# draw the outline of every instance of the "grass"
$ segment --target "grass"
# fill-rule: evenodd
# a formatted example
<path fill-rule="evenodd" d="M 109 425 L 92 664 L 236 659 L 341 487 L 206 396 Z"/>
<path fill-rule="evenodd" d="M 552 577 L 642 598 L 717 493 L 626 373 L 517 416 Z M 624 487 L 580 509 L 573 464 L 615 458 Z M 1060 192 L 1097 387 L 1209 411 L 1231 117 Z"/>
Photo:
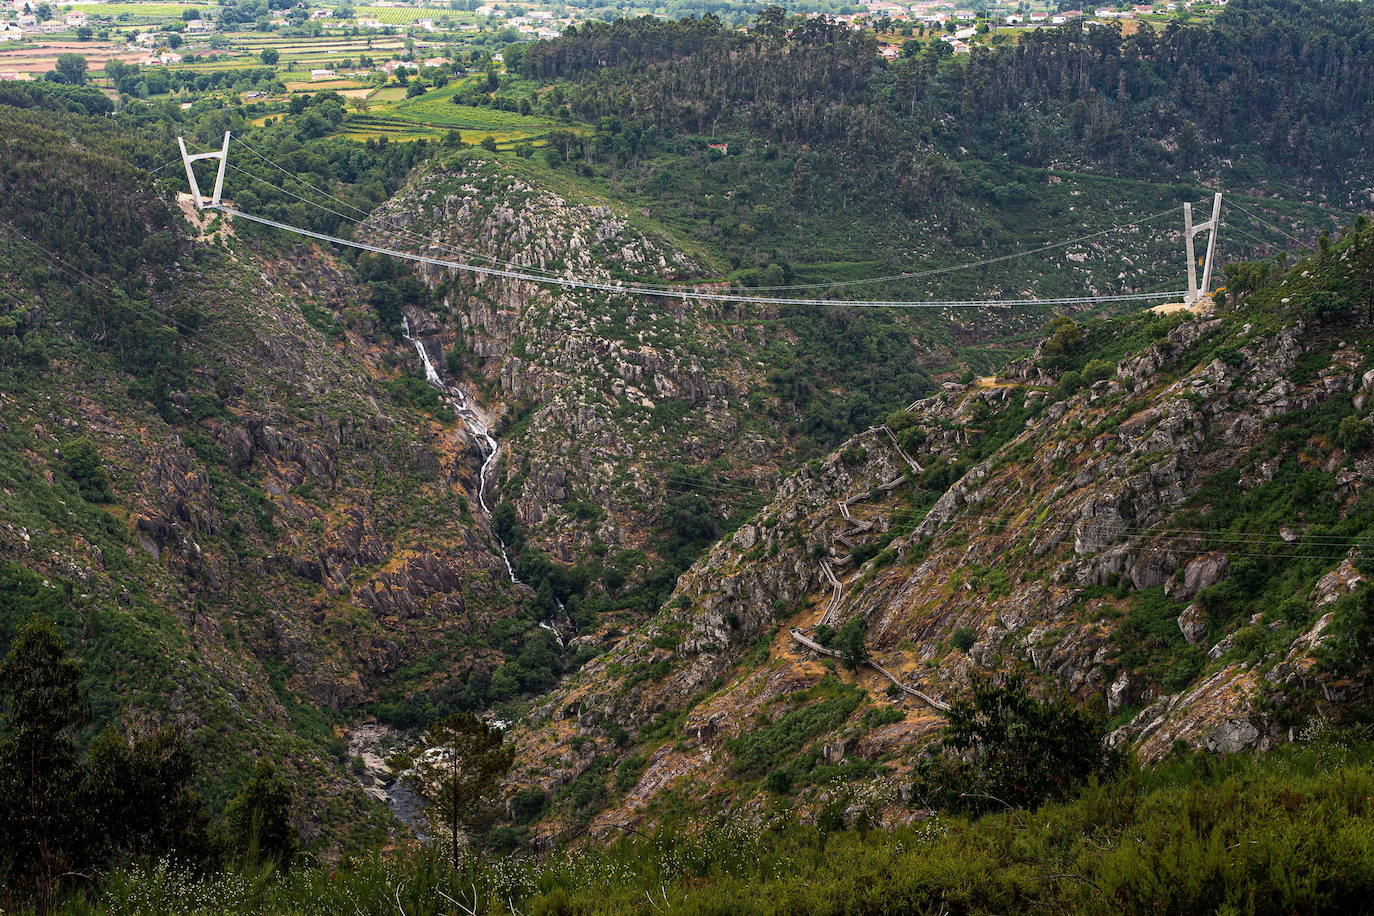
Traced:
<path fill-rule="evenodd" d="M 164 863 L 113 875 L 99 898 L 69 902 L 67 912 L 395 913 L 430 914 L 459 911 L 444 898 L 462 901 L 463 912 L 551 914 L 712 913 L 817 914 L 1065 912 L 1075 914 L 1360 912 L 1374 883 L 1374 770 L 1371 746 L 1322 736 L 1308 744 L 1260 756 L 1182 758 L 1109 784 L 1090 787 L 1069 803 L 972 819 L 936 817 L 892 830 L 842 830 L 839 813 L 856 798 L 838 800 L 814 827 L 785 821 L 771 829 L 729 821 L 715 827 L 682 827 L 650 836 L 625 833 L 611 842 L 555 851 L 543 856 L 469 854 L 456 869 L 429 852 L 409 851 L 357 861 L 336 869 L 304 868 L 282 875 L 251 869 L 202 876 Z"/>

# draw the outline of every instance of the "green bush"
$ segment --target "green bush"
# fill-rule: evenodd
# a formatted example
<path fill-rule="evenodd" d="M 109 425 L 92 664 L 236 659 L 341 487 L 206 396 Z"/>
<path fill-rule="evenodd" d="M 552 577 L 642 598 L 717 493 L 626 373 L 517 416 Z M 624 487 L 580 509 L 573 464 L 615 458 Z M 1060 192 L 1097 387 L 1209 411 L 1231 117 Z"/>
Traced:
<path fill-rule="evenodd" d="M 1335 438 L 1337 445 L 1348 451 L 1361 451 L 1369 447 L 1374 438 L 1374 425 L 1369 420 L 1351 416 L 1344 417 L 1338 426 Z"/>
<path fill-rule="evenodd" d="M 1083 368 L 1081 374 L 1083 384 L 1091 385 L 1098 381 L 1104 380 L 1112 377 L 1116 374 L 1115 366 L 1106 360 L 1098 359 L 1092 359 Z"/>
<path fill-rule="evenodd" d="M 104 467 L 103 459 L 94 445 L 89 439 L 82 437 L 70 440 L 61 447 L 61 454 L 64 470 L 76 485 L 83 498 L 92 502 L 108 502 L 114 499 L 109 487 L 109 479 Z"/>
<path fill-rule="evenodd" d="M 970 627 L 960 627 L 953 632 L 950 641 L 953 646 L 960 651 L 967 653 L 974 644 L 976 640 L 975 634 Z"/>
<path fill-rule="evenodd" d="M 975 812 L 1012 808 L 1035 808 L 1047 802 L 1069 798 L 1091 778 L 1107 778 L 1120 772 L 1126 760 L 1123 754 L 1107 745 L 1104 719 L 1079 708 L 1066 698 L 1033 698 L 1020 675 L 999 680 L 976 678 L 971 698 L 956 701 L 948 713 L 943 746 L 957 755 L 925 762 L 920 769 L 919 792 L 930 801 L 948 809 Z"/>

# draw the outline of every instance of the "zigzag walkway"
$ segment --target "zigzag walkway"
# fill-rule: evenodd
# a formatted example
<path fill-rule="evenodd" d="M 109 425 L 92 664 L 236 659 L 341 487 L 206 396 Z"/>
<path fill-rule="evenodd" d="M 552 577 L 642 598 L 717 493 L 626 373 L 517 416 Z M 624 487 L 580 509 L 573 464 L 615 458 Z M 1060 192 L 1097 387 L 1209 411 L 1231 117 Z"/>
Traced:
<path fill-rule="evenodd" d="M 832 588 L 832 595 L 821 618 L 815 625 L 805 628 L 791 628 L 789 632 L 792 639 L 805 648 L 827 657 L 842 658 L 841 652 L 823 646 L 805 634 L 819 625 L 833 626 L 843 597 L 843 585 L 833 571 L 830 559 L 822 557 L 820 562 L 821 573 Z M 855 546 L 851 536 L 866 532 L 872 528 L 873 522 L 854 518 L 850 511 L 850 506 L 866 498 L 869 494 L 861 494 L 837 502 L 841 517 L 850 527 L 836 535 L 836 540 L 853 550 Z M 904 682 L 876 661 L 865 659 L 865 663 L 905 694 L 918 698 L 935 709 L 946 712 L 950 709 L 948 704 Z M 906 454 L 888 426 L 870 427 L 870 433 L 884 431 L 903 460 L 915 474 L 921 473 L 921 467 Z M 905 473 L 877 487 L 882 491 L 891 491 L 907 479 Z M 837 558 L 836 563 L 848 563 L 852 557 Z"/>

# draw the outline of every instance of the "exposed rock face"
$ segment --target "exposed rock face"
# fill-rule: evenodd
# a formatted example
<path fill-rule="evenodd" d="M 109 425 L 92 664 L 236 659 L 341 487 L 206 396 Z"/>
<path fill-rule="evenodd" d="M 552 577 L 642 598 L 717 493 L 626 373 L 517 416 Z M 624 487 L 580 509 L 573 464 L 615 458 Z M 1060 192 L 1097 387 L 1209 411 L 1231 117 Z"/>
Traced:
<path fill-rule="evenodd" d="M 1205 637 L 1207 630 L 1206 614 L 1198 604 L 1191 604 L 1181 613 L 1177 619 L 1179 630 L 1190 645 L 1196 645 Z"/>
<path fill-rule="evenodd" d="M 561 560 L 575 560 L 591 542 L 618 547 L 647 547 L 665 491 L 661 471 L 675 460 L 698 465 L 720 460 L 743 479 L 769 480 L 785 447 L 781 431 L 744 428 L 745 394 L 762 386 L 762 367 L 752 357 L 764 339 L 752 333 L 735 336 L 712 305 L 554 287 L 427 266 L 421 273 L 445 309 L 424 332 L 444 346 L 464 350 L 464 370 L 488 396 L 490 410 L 510 418 L 519 409 L 524 428 L 502 439 L 508 450 L 500 496 L 513 504 L 533 543 Z M 514 262 L 521 269 L 613 283 L 615 273 L 655 276 L 655 282 L 671 282 L 698 270 L 696 263 L 662 239 L 649 237 L 606 206 L 576 204 L 477 160 L 453 169 L 427 168 L 382 209 L 386 222 L 430 239 L 436 257 L 455 247 Z"/>
<path fill-rule="evenodd" d="M 1334 558 L 1304 607 L 1285 611 L 1317 621 L 1287 636 L 1291 622 L 1257 613 L 1249 622 L 1213 619 L 1206 609 L 1237 575 L 1253 577 L 1255 544 L 1280 555 L 1303 537 L 1299 517 L 1271 530 L 1208 543 L 1194 518 L 1208 510 L 1205 485 L 1231 475 L 1242 492 L 1265 485 L 1295 453 L 1261 451 L 1268 430 L 1363 387 L 1364 356 L 1342 345 L 1328 353 L 1300 322 L 1263 337 L 1237 317 L 1178 322 L 1159 340 L 1120 362 L 1113 378 L 1060 400 L 1047 395 L 1045 373 L 1021 363 L 1012 377 L 946 392 L 911 405 L 911 452 L 924 468 L 954 465 L 1006 416 L 1026 417 L 934 493 L 892 481 L 911 471 L 895 448 L 876 433 L 859 436 L 821 463 L 782 481 L 772 503 L 681 578 L 674 598 L 655 619 L 584 669 L 535 713 L 531 732 L 520 738 L 529 764 L 519 781 L 557 788 L 617 749 L 609 736 L 659 725 L 640 752 L 649 762 L 638 784 L 593 823 L 603 826 L 650 817 L 665 793 L 707 794 L 720 805 L 759 811 L 760 799 L 710 790 L 728 774 L 736 737 L 757 728 L 761 711 L 818 685 L 827 668 L 787 630 L 861 618 L 870 657 L 897 681 L 937 698 L 959 695 L 972 673 L 1020 665 L 1086 701 L 1099 698 L 1113 714 L 1134 715 L 1113 737 L 1147 761 L 1162 757 L 1178 742 L 1222 753 L 1270 745 L 1288 734 L 1256 701 L 1318 677 L 1313 654 L 1331 625 L 1320 610 L 1364 584 L 1353 564 Z M 872 668 L 860 668 L 856 681 L 874 697 L 886 692 L 899 698 L 902 722 L 877 732 L 854 715 L 816 737 L 815 752 L 831 763 L 879 753 L 898 774 L 939 729 L 939 710 L 897 690 Z M 1159 632 L 1197 672 L 1166 683 L 1148 667 L 1125 663 L 1133 638 L 1119 627 L 1147 599 L 1169 608 Z M 1363 464 L 1314 439 L 1300 457 L 1330 475 L 1347 506 L 1374 480 Z M 1317 353 L 1329 364 L 1307 379 L 1294 368 Z M 687 708 L 682 724 L 662 737 L 664 715 Z M 1255 657 L 1270 633 L 1282 634 L 1283 649 Z M 967 630 L 967 654 L 951 644 Z M 1194 356 L 1225 348 L 1227 359 Z M 1203 652 L 1209 632 L 1220 642 Z"/>

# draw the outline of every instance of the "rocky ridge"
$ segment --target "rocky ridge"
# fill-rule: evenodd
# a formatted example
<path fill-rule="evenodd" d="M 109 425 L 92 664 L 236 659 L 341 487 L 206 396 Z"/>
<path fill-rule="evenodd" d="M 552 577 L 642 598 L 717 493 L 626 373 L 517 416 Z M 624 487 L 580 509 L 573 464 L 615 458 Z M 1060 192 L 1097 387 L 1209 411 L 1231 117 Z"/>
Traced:
<path fill-rule="evenodd" d="M 1361 694 L 1322 662 L 1344 598 L 1365 588 L 1359 552 L 1345 553 L 1364 521 L 1374 462 L 1362 449 L 1339 444 L 1336 425 L 1365 424 L 1374 389 L 1367 329 L 1337 329 L 1299 308 L 1321 283 L 1308 271 L 1213 317 L 1139 317 L 1125 327 L 1098 326 L 1088 348 L 1121 352 L 1113 337 L 1139 339 L 1075 391 L 1065 391 L 1048 352 L 1008 367 L 1003 374 L 917 402 L 891 422 L 922 471 L 917 475 L 887 436 L 873 430 L 780 484 L 769 506 L 685 573 L 665 610 L 553 694 L 520 740 L 527 766 L 516 782 L 547 790 L 556 803 L 547 830 L 585 822 L 598 831 L 664 816 L 692 798 L 719 809 L 769 810 L 771 796 L 739 766 L 748 739 L 787 719 L 789 708 L 837 677 L 868 691 L 863 705 L 778 752 L 778 766 L 797 752 L 882 775 L 803 788 L 794 799 L 813 810 L 839 799 L 869 798 L 875 817 L 912 817 L 899 795 L 903 777 L 940 728 L 939 710 L 897 689 L 870 666 L 850 674 L 788 635 L 791 628 L 863 620 L 868 653 L 894 678 L 939 699 L 959 696 L 973 675 L 1022 667 L 1050 687 L 1102 707 L 1117 725 L 1112 739 L 1152 762 L 1180 744 L 1225 752 L 1289 741 L 1305 717 L 1327 715 Z M 623 765 L 642 770 L 586 806 L 574 790 Z M 1264 583 L 1289 597 L 1266 612 L 1250 595 Z M 1351 269 L 1358 241 L 1327 272 Z"/>

